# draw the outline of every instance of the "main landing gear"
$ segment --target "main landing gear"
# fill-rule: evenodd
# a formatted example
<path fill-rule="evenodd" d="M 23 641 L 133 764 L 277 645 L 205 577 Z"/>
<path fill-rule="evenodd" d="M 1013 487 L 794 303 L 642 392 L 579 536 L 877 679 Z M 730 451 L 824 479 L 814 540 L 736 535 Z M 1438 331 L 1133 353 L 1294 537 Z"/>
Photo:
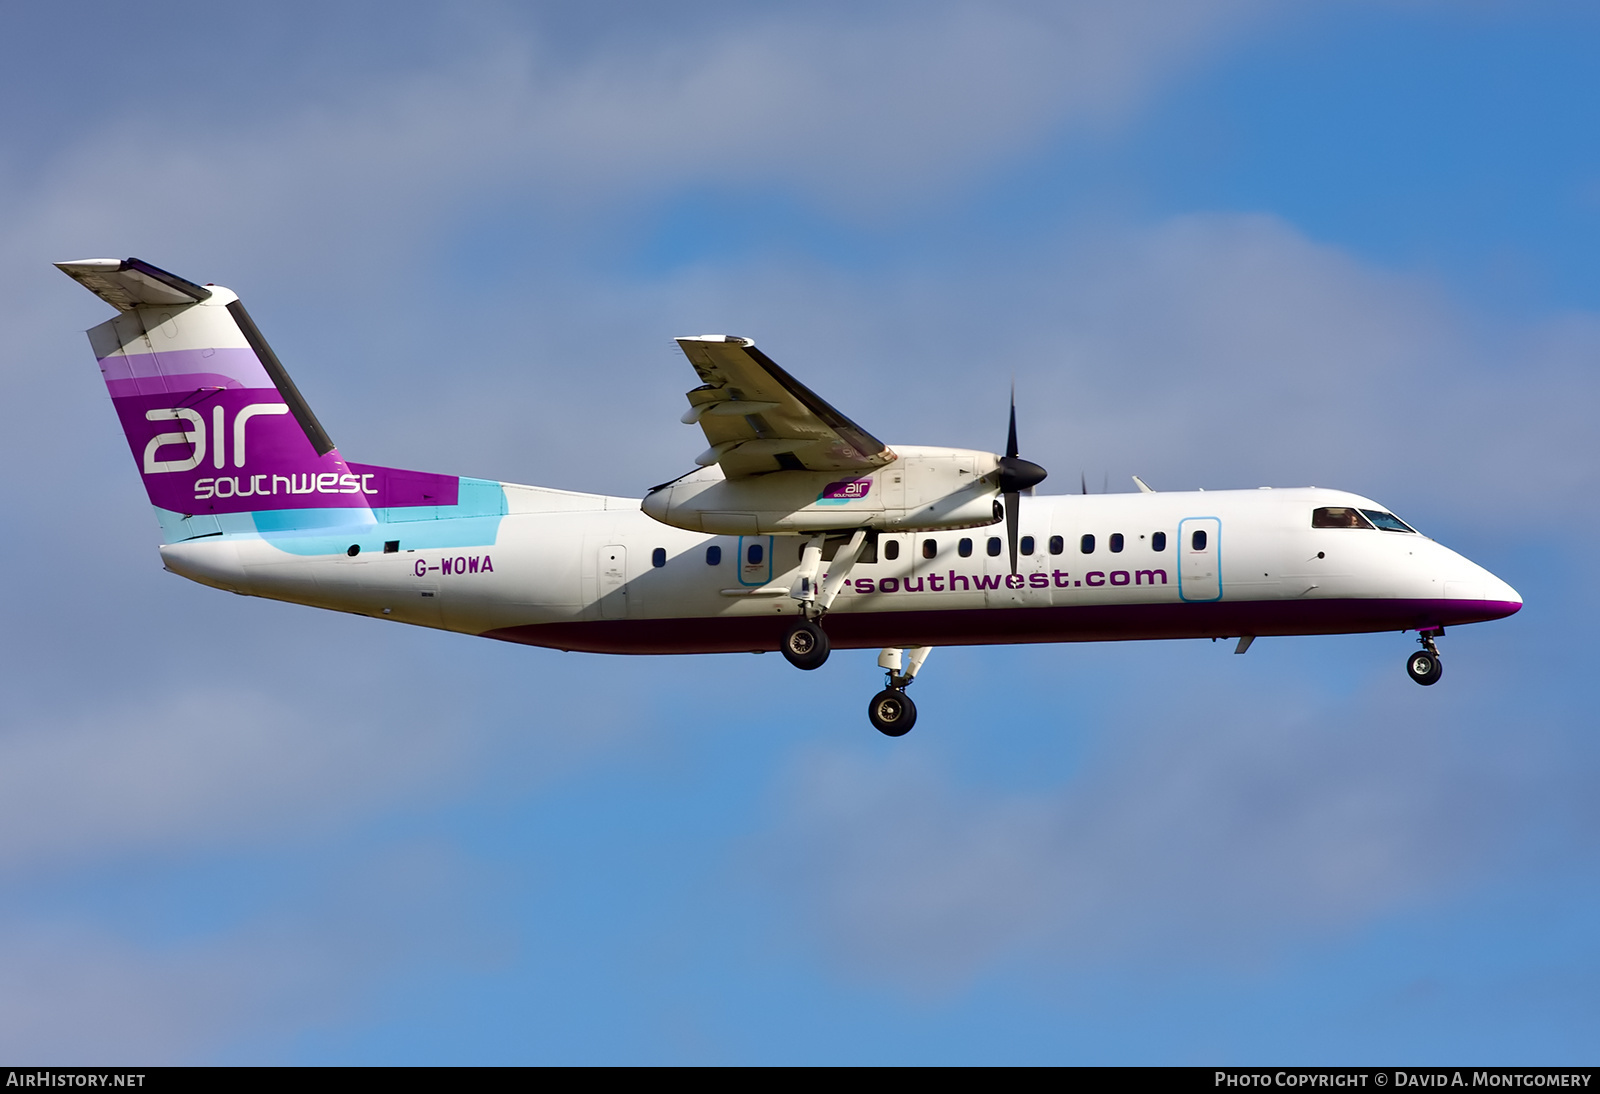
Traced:
<path fill-rule="evenodd" d="M 1434 639 L 1444 635 L 1443 627 L 1419 632 L 1419 642 L 1424 648 L 1409 655 L 1406 666 L 1407 672 L 1416 683 L 1425 686 L 1431 686 L 1442 677 L 1442 663 Z"/>
<path fill-rule="evenodd" d="M 794 666 L 803 670 L 812 670 L 821 666 L 829 658 L 830 644 L 826 634 L 818 623 L 802 617 L 795 622 L 784 636 L 780 649 L 784 657 Z"/>
<path fill-rule="evenodd" d="M 858 528 L 834 557 L 826 574 L 821 574 L 822 556 L 827 537 L 823 533 L 809 538 L 802 552 L 800 570 L 788 595 L 800 605 L 801 614 L 787 630 L 780 645 L 781 654 L 796 668 L 811 671 L 824 664 L 830 653 L 830 641 L 820 624 L 867 545 L 867 530 Z M 898 737 L 910 731 L 916 720 L 916 706 L 905 693 L 932 648 L 915 646 L 907 650 L 893 647 L 882 650 L 878 664 L 888 672 L 887 687 L 872 698 L 867 712 L 872 725 L 887 736 Z"/>
<path fill-rule="evenodd" d="M 821 534 L 810 537 L 803 550 L 799 573 L 788 595 L 800 605 L 801 615 L 785 634 L 780 647 L 783 656 L 794 666 L 803 670 L 815 670 L 827 660 L 830 650 L 829 639 L 820 624 L 867 545 L 867 530 L 856 529 L 847 544 L 838 551 L 828 572 L 818 581 L 826 535 Z"/>
<path fill-rule="evenodd" d="M 905 692 L 931 651 L 931 647 L 912 647 L 909 651 L 891 647 L 883 650 L 879 657 L 879 666 L 887 670 L 887 687 L 872 698 L 868 708 L 869 720 L 876 729 L 887 736 L 898 737 L 908 733 L 915 724 L 917 713 L 915 705 Z"/>

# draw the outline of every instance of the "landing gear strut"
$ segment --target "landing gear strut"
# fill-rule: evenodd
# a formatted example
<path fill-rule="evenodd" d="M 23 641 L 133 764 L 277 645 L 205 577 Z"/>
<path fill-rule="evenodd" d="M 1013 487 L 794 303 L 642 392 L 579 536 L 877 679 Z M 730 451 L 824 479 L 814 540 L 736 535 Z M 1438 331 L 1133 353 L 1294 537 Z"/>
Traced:
<path fill-rule="evenodd" d="M 818 583 L 826 534 L 812 536 L 803 550 L 800 571 L 789 593 L 790 597 L 799 603 L 802 615 L 787 631 L 780 646 L 781 653 L 792 665 L 803 670 L 812 670 L 821 666 L 829 657 L 830 643 L 820 624 L 867 545 L 868 537 L 866 529 L 857 529 L 835 557 L 832 567 Z"/>
<path fill-rule="evenodd" d="M 876 729 L 887 736 L 896 737 L 906 734 L 914 726 L 917 714 L 915 705 L 905 692 L 931 651 L 931 647 L 914 647 L 907 651 L 893 647 L 882 650 L 878 664 L 887 670 L 888 686 L 871 700 L 868 709 L 869 720 Z"/>
<path fill-rule="evenodd" d="M 1431 686 L 1442 677 L 1442 663 L 1434 639 L 1444 634 L 1443 627 L 1419 632 L 1419 642 L 1424 648 L 1409 655 L 1406 666 L 1407 672 L 1414 681 L 1423 686 Z"/>

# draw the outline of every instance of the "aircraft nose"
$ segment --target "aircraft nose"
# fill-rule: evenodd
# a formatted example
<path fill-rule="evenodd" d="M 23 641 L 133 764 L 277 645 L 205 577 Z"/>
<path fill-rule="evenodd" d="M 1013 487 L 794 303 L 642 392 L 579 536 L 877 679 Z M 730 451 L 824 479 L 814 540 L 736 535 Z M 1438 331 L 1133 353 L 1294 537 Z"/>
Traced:
<path fill-rule="evenodd" d="M 1506 582 L 1496 576 L 1485 571 L 1487 580 L 1486 599 L 1502 604 L 1507 608 L 1506 615 L 1513 614 L 1523 606 L 1523 599 L 1519 593 Z"/>

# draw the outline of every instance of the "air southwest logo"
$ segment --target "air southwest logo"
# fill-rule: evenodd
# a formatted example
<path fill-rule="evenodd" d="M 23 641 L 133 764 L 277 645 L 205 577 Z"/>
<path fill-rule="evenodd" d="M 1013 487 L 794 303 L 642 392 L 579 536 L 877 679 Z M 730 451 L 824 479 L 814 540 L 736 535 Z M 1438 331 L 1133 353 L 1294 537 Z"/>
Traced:
<path fill-rule="evenodd" d="M 146 410 L 146 421 L 183 421 L 188 427 L 181 431 L 159 433 L 150 439 L 144 448 L 142 465 L 145 475 L 190 472 L 203 464 L 209 451 L 213 468 L 221 471 L 231 460 L 233 468 L 244 468 L 247 458 L 248 423 L 259 416 L 276 417 L 290 413 L 288 405 L 281 403 L 256 403 L 243 406 L 235 414 L 229 431 L 224 406 L 213 407 L 209 426 L 201 412 L 185 407 Z M 194 499 L 313 494 L 352 494 L 375 495 L 378 491 L 371 481 L 377 475 L 328 472 L 220 476 L 199 478 L 194 481 Z M 189 452 L 185 459 L 161 459 L 168 448 L 183 448 Z"/>
<path fill-rule="evenodd" d="M 952 570 L 946 575 L 936 574 L 914 577 L 863 578 L 847 579 L 845 584 L 859 594 L 906 592 L 933 592 L 1037 588 L 1051 588 L 1160 585 L 1168 584 L 1168 573 L 1163 569 L 1145 569 L 1132 571 L 1090 571 L 1077 578 L 1064 571 L 1054 570 L 1049 573 L 970 575 L 959 574 Z"/>
<path fill-rule="evenodd" d="M 354 475 L 325 472 L 282 475 L 259 474 L 248 476 L 230 476 L 196 479 L 195 484 L 195 499 L 260 496 L 274 496 L 280 494 L 374 494 L 378 492 L 367 480 L 375 479 L 375 474 Z"/>
<path fill-rule="evenodd" d="M 850 501 L 863 499 L 868 496 L 872 482 L 868 477 L 859 479 L 838 481 L 828 484 L 818 496 L 816 505 L 843 505 Z"/>
<path fill-rule="evenodd" d="M 189 430 L 157 434 L 148 441 L 143 454 L 143 468 L 145 475 L 188 471 L 199 467 L 207 453 L 208 431 L 207 424 L 201 413 L 191 408 L 180 407 L 148 410 L 145 414 L 146 421 L 185 421 Z M 233 467 L 242 469 L 246 461 L 247 422 L 258 416 L 277 416 L 289 413 L 289 406 L 281 403 L 256 403 L 241 407 L 235 416 L 232 429 Z M 216 469 L 223 469 L 227 463 L 228 434 L 225 428 L 225 408 L 217 405 L 213 408 L 211 428 L 213 464 Z M 186 447 L 191 452 L 187 458 L 176 460 L 160 460 L 156 458 L 164 447 Z"/>

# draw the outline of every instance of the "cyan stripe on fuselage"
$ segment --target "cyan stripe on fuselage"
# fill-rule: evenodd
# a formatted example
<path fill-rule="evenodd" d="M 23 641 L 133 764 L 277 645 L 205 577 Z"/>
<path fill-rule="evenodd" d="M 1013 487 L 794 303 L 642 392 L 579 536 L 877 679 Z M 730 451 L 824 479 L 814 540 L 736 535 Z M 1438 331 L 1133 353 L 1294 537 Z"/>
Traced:
<path fill-rule="evenodd" d="M 378 508 L 370 510 L 321 508 L 268 510 L 227 514 L 202 514 L 191 516 L 155 507 L 165 543 L 173 543 L 202 538 L 260 538 L 286 553 L 301 556 L 345 554 L 353 544 L 363 551 L 381 552 L 386 542 L 399 540 L 401 550 L 431 549 L 494 545 L 508 504 L 501 482 L 462 477 L 459 481 L 458 502 L 453 505 Z"/>

